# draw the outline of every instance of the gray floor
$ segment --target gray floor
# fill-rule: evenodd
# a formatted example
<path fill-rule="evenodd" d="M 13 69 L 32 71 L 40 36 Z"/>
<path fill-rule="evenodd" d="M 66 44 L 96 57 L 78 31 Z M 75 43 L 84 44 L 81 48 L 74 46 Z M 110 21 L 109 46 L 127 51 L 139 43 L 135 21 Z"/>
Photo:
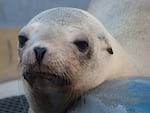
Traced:
<path fill-rule="evenodd" d="M 24 91 L 21 80 L 12 80 L 14 81 L 10 81 L 5 83 L 0 83 L 0 99 L 8 97 L 20 95 L 24 94 Z"/>

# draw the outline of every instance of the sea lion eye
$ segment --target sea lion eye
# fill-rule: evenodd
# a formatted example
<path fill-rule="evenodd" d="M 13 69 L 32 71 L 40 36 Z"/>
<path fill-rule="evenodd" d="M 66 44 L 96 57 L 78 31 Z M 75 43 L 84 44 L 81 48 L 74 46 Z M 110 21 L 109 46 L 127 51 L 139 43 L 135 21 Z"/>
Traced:
<path fill-rule="evenodd" d="M 20 48 L 24 47 L 24 46 L 28 39 L 26 36 L 20 35 L 18 37 L 19 42 L 19 46 Z"/>
<path fill-rule="evenodd" d="M 77 47 L 79 51 L 83 53 L 87 51 L 85 50 L 87 50 L 89 45 L 88 46 L 88 41 L 84 40 L 76 40 L 74 43 Z"/>

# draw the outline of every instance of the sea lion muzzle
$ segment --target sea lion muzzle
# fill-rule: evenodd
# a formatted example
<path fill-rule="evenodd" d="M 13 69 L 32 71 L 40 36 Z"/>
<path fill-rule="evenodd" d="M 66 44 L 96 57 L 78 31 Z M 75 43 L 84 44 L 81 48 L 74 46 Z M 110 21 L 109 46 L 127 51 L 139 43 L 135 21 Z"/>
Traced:
<path fill-rule="evenodd" d="M 72 84 L 69 82 L 71 81 L 67 79 L 69 78 L 65 78 L 61 75 L 52 74 L 39 72 L 27 72 L 23 74 L 24 79 L 32 86 L 34 82 L 34 80 L 38 79 L 39 80 L 40 78 L 40 81 L 44 81 L 45 80 L 49 81 L 49 84 L 53 86 L 61 87 L 66 86 Z"/>
<path fill-rule="evenodd" d="M 24 73 L 23 76 L 26 81 L 27 81 L 31 86 L 34 80 L 35 78 L 36 80 L 36 76 L 37 75 L 33 74 Z"/>

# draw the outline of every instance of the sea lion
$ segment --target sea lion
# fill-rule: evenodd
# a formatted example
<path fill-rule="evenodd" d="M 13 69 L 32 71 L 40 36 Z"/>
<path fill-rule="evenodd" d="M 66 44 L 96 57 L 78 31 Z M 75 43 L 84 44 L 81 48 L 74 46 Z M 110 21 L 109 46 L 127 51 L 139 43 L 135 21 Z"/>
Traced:
<path fill-rule="evenodd" d="M 87 12 L 76 8 L 70 8 L 60 7 L 45 11 L 36 16 L 24 27 L 23 27 L 19 33 L 18 40 L 18 48 L 19 60 L 20 74 L 23 78 L 26 94 L 31 110 L 35 113 L 65 113 L 70 105 L 83 94 L 87 91 L 97 86 L 106 80 L 119 77 L 135 75 L 138 73 L 134 64 L 120 45 L 107 31 L 101 23 L 94 17 Z"/>

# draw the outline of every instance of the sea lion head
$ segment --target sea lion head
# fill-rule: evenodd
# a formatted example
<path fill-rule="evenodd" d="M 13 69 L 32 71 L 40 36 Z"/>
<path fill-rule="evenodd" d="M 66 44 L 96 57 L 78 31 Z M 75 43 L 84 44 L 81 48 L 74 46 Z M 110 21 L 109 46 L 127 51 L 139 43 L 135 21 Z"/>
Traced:
<path fill-rule="evenodd" d="M 106 31 L 99 21 L 92 16 L 88 13 L 82 10 L 73 8 L 56 8 L 45 11 L 36 16 L 24 27 L 23 27 L 19 33 L 18 40 L 18 47 L 19 61 L 20 73 L 24 80 L 27 86 L 30 93 L 29 99 L 35 98 L 39 98 L 45 99 L 40 95 L 50 96 L 58 98 L 61 97 L 60 101 L 54 102 L 58 108 L 58 103 L 68 102 L 69 99 L 73 100 L 88 90 L 95 87 L 100 84 L 100 81 L 103 81 L 105 77 L 100 75 L 105 71 L 107 63 L 112 55 L 113 55 L 113 51 L 105 34 Z M 34 102 L 33 106 L 37 102 Z M 51 104 L 54 105 L 52 101 Z M 47 107 L 42 107 L 45 109 Z M 68 101 L 66 98 L 69 98 Z"/>

